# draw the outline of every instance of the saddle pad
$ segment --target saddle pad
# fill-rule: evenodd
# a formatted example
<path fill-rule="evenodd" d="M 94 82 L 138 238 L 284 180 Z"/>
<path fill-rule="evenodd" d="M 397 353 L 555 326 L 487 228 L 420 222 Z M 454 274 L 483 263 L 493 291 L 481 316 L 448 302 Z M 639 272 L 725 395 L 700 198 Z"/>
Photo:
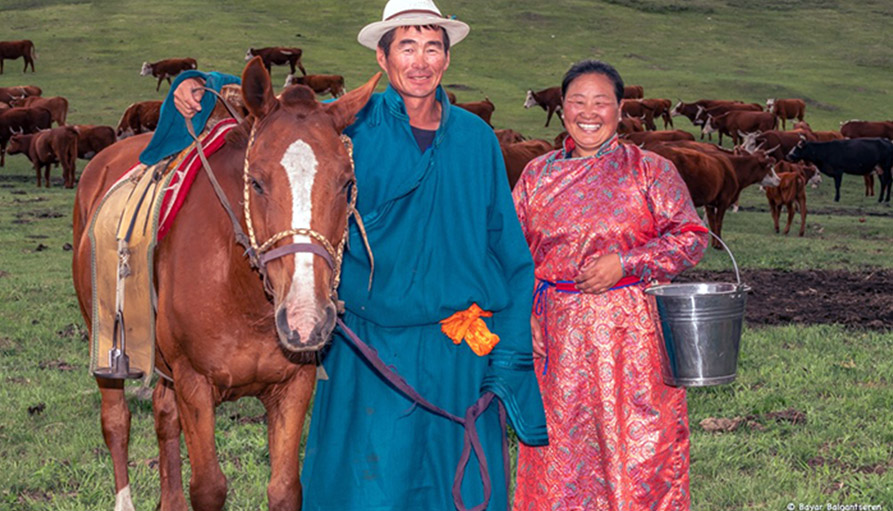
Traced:
<path fill-rule="evenodd" d="M 202 165 L 194 143 L 176 157 L 149 167 L 139 163 L 125 174 L 106 192 L 90 224 L 91 256 L 93 299 L 90 371 L 109 365 L 108 354 L 114 343 L 114 324 L 119 304 L 123 315 L 123 336 L 131 370 L 137 369 L 144 372 L 142 383 L 148 386 L 154 370 L 155 326 L 154 250 L 157 243 L 170 229 L 177 212 L 185 201 L 188 191 Z M 202 139 L 206 158 L 225 144 L 226 133 L 237 124 L 233 119 L 216 124 Z"/>

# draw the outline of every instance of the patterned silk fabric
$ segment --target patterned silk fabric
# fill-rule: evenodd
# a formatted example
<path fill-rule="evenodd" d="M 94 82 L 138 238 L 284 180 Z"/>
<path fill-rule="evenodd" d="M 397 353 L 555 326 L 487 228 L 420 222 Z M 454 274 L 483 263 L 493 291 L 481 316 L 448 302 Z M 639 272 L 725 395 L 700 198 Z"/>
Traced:
<path fill-rule="evenodd" d="M 696 214 L 688 190 L 672 164 L 657 155 L 634 146 L 619 144 L 615 136 L 603 145 L 594 157 L 570 158 L 572 146 L 545 154 L 529 163 L 513 193 L 519 217 L 534 260 L 536 279 L 554 282 L 573 279 L 586 261 L 608 253 L 619 253 L 625 276 L 639 276 L 643 283 L 599 294 L 573 294 L 550 288 L 540 300 L 547 300 L 538 318 L 545 337 L 549 363 L 545 374 L 542 358 L 536 364 L 547 419 L 549 446 L 520 448 L 514 510 L 519 511 L 566 510 L 689 510 L 689 431 L 685 390 L 664 385 L 661 379 L 654 301 L 642 292 L 649 282 L 667 280 L 698 262 L 706 249 L 708 234 Z"/>

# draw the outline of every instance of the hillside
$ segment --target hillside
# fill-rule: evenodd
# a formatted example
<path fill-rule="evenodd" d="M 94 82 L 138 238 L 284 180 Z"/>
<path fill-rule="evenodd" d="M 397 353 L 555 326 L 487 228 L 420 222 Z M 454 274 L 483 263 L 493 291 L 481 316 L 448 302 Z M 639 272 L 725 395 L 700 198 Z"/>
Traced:
<path fill-rule="evenodd" d="M 599 58 L 616 65 L 628 83 L 643 84 L 647 96 L 691 100 L 702 97 L 729 98 L 765 103 L 767 97 L 801 97 L 807 100 L 807 118 L 815 129 L 836 129 L 841 121 L 853 118 L 877 119 L 893 117 L 889 70 L 893 63 L 893 47 L 888 26 L 893 19 L 893 4 L 885 1 L 727 0 L 564 0 L 548 2 L 495 0 L 484 3 L 461 0 L 440 3 L 445 13 L 455 13 L 472 26 L 471 36 L 453 50 L 451 67 L 444 80 L 462 101 L 477 101 L 487 95 L 496 105 L 493 121 L 497 127 L 511 127 L 532 136 L 553 137 L 560 128 L 543 129 L 544 111 L 522 109 L 526 88 L 538 89 L 557 84 L 571 62 L 584 58 Z M 58 2 L 50 0 L 3 1 L 0 5 L 4 26 L 2 39 L 34 39 L 39 55 L 36 74 L 21 75 L 21 61 L 7 61 L 0 87 L 32 82 L 44 88 L 45 94 L 69 97 L 72 123 L 116 123 L 126 106 L 135 101 L 162 97 L 167 88 L 156 94 L 153 79 L 137 76 L 142 61 L 192 55 L 203 69 L 240 73 L 248 46 L 292 45 L 304 48 L 304 63 L 310 73 L 343 73 L 349 87 L 359 85 L 378 69 L 370 52 L 354 41 L 357 31 L 367 22 L 380 17 L 381 2 L 350 0 L 332 3 L 312 2 L 205 0 L 141 2 L 131 1 Z M 283 83 L 287 70 L 273 68 L 274 84 Z M 680 126 L 690 128 L 688 121 L 681 118 Z"/>

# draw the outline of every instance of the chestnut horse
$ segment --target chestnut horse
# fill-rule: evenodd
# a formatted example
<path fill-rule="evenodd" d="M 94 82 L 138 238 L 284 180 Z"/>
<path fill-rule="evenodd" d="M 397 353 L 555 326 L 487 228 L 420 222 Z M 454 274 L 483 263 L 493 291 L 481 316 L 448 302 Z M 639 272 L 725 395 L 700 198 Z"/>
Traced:
<path fill-rule="evenodd" d="M 155 426 L 159 444 L 160 510 L 188 510 L 181 477 L 180 434 L 184 434 L 192 473 L 189 486 L 190 502 L 194 510 L 215 510 L 223 508 L 228 487 L 214 448 L 215 409 L 221 402 L 255 395 L 266 408 L 271 472 L 267 493 L 270 509 L 300 510 L 299 449 L 302 427 L 316 379 L 315 352 L 327 341 L 336 320 L 335 290 L 340 259 L 329 248 L 341 246 L 348 220 L 350 190 L 354 181 L 352 162 L 340 135 L 368 100 L 381 74 L 332 104 L 318 104 L 309 88 L 296 87 L 276 97 L 261 59 L 255 58 L 245 68 L 242 79 L 242 98 L 251 116 L 227 135 L 227 144 L 207 159 L 230 205 L 248 204 L 248 219 L 240 207 L 233 208 L 241 228 L 260 240 L 271 240 L 260 249 L 287 247 L 259 259 L 263 273 L 252 267 L 242 246 L 236 244 L 234 225 L 218 198 L 207 175 L 200 172 L 174 225 L 156 249 L 157 318 L 156 323 L 156 367 L 171 379 L 158 379 L 153 396 Z M 92 311 L 90 249 L 87 226 L 105 191 L 135 163 L 151 134 L 124 139 L 96 156 L 84 170 L 75 200 L 73 277 L 82 313 L 90 329 Z M 133 510 L 127 468 L 130 412 L 125 401 L 123 381 L 97 378 L 102 400 L 101 411 L 102 432 L 114 463 L 116 510 Z"/>

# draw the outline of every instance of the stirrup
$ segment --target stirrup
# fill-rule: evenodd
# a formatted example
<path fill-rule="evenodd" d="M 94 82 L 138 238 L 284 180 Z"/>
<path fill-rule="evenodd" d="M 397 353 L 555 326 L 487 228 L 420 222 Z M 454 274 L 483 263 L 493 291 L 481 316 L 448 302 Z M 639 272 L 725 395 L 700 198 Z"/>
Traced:
<path fill-rule="evenodd" d="M 130 379 L 139 379 L 144 376 L 144 372 L 138 369 L 130 370 L 129 358 L 124 350 L 125 345 L 124 338 L 123 316 L 119 311 L 116 315 L 113 332 L 113 347 L 108 351 L 109 361 L 109 367 L 98 367 L 93 371 L 93 375 L 98 378 L 119 380 Z M 118 341 L 120 335 L 120 350 Z"/>

